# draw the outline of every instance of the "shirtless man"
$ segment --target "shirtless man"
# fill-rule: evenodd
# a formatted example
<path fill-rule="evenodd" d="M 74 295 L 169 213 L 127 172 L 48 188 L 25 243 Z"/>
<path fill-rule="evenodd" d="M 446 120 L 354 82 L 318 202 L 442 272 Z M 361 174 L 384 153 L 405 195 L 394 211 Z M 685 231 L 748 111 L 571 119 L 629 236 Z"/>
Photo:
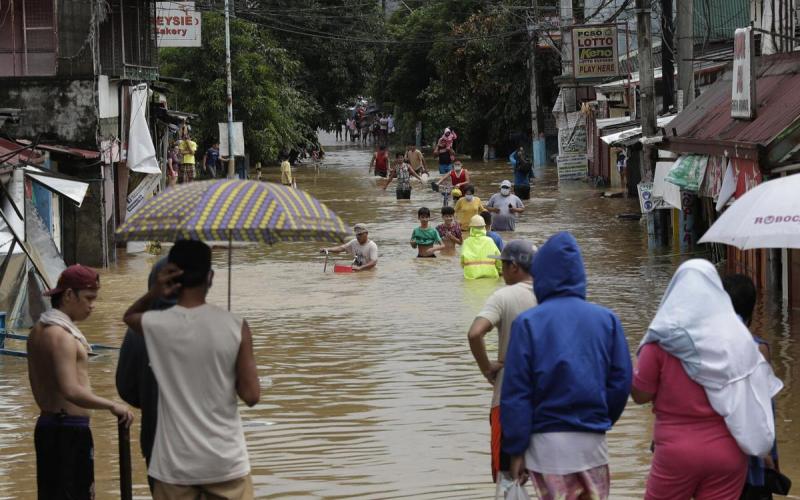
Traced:
<path fill-rule="evenodd" d="M 93 443 L 89 423 L 90 409 L 106 409 L 116 416 L 119 423 L 129 426 L 134 416 L 126 406 L 95 395 L 91 389 L 88 373 L 88 359 L 91 347 L 74 322 L 85 320 L 92 312 L 99 288 L 99 276 L 94 270 L 80 265 L 72 265 L 60 275 L 56 288 L 46 291 L 45 295 L 50 296 L 53 308 L 42 315 L 31 331 L 27 343 L 29 380 L 35 400 L 41 411 L 36 425 L 34 437 L 37 460 L 38 499 L 94 499 Z"/>

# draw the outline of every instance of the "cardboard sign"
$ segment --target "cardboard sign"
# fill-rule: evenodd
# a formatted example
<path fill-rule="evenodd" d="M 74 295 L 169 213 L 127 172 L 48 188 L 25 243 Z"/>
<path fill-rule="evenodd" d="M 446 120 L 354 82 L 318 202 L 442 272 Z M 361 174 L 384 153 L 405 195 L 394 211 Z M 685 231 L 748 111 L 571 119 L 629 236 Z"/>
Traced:
<path fill-rule="evenodd" d="M 561 155 L 557 157 L 557 169 L 559 181 L 564 180 L 582 179 L 588 177 L 588 157 L 585 155 Z"/>
<path fill-rule="evenodd" d="M 201 13 L 194 10 L 194 2 L 156 2 L 156 14 L 154 20 L 157 36 L 157 47 L 202 47 L 201 31 L 202 23 Z"/>
<path fill-rule="evenodd" d="M 653 193 L 653 183 L 646 183 L 642 182 L 637 185 L 641 212 L 644 214 L 649 213 L 656 209 L 670 208 L 663 199 Z"/>
<path fill-rule="evenodd" d="M 601 78 L 617 76 L 618 72 L 617 27 L 613 25 L 577 25 L 572 27 L 573 47 L 573 55 L 574 75 L 576 79 Z"/>

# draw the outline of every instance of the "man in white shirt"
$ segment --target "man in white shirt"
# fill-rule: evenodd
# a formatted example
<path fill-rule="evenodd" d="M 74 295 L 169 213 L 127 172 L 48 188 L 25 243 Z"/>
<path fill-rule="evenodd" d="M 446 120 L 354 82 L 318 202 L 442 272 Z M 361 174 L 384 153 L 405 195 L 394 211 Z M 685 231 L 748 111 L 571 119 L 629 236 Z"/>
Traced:
<path fill-rule="evenodd" d="M 512 240 L 505 245 L 500 255 L 492 257 L 501 260 L 503 264 L 503 276 L 506 286 L 498 290 L 491 295 L 473 322 L 468 333 L 470 348 L 476 361 L 484 376 L 493 387 L 493 394 L 490 413 L 491 435 L 491 465 L 493 480 L 498 481 L 498 473 L 502 473 L 510 477 L 510 457 L 501 452 L 500 402 L 501 386 L 503 374 L 502 369 L 509 342 L 511 325 L 515 318 L 524 311 L 537 305 L 536 297 L 533 292 L 533 279 L 529 272 L 529 267 L 537 248 L 532 243 L 522 240 Z M 483 337 L 494 328 L 498 329 L 498 348 L 497 361 L 489 361 Z"/>
<path fill-rule="evenodd" d="M 354 256 L 352 267 L 354 272 L 363 271 L 372 269 L 376 266 L 378 259 L 378 247 L 374 241 L 369 240 L 368 235 L 368 230 L 365 224 L 358 223 L 354 227 L 354 231 L 356 238 L 340 246 L 320 249 L 320 253 L 340 253 L 345 252 Z"/>
<path fill-rule="evenodd" d="M 248 454 L 237 403 L 237 395 L 250 407 L 260 400 L 260 385 L 253 352 L 251 332 L 246 321 L 205 301 L 212 282 L 211 249 L 200 241 L 180 240 L 170 250 L 167 263 L 158 275 L 155 285 L 125 312 L 124 321 L 136 333 L 143 334 L 151 366 L 159 387 L 156 434 L 148 474 L 155 480 L 153 498 L 157 500 L 206 497 L 245 500 L 254 499 Z M 175 307 L 160 311 L 148 311 L 152 303 L 176 292 L 178 299 Z"/>
<path fill-rule="evenodd" d="M 524 212 L 525 208 L 521 199 L 511 192 L 512 183 L 508 180 L 503 180 L 500 186 L 500 192 L 493 194 L 486 205 L 486 209 L 493 213 L 491 228 L 492 231 L 515 231 L 516 215 Z"/>

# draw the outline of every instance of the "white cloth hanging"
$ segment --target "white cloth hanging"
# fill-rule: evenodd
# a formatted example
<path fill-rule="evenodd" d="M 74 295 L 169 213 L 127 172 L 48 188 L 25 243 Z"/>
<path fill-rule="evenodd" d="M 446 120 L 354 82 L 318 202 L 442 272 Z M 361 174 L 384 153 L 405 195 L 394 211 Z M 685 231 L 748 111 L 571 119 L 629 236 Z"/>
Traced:
<path fill-rule="evenodd" d="M 713 409 L 723 417 L 729 430 L 743 452 L 748 455 L 763 456 L 771 450 L 775 436 L 774 421 L 771 399 L 783 386 L 759 351 L 748 329 L 737 315 L 716 270 L 710 262 L 702 259 L 692 259 L 681 265 L 673 277 L 663 297 L 658 311 L 640 345 L 652 342 L 658 342 L 660 347 L 680 360 L 688 376 L 704 388 Z"/>
<path fill-rule="evenodd" d="M 133 171 L 148 174 L 161 174 L 146 117 L 146 109 L 148 102 L 148 89 L 145 83 L 131 88 L 131 107 L 127 154 L 127 165 Z"/>

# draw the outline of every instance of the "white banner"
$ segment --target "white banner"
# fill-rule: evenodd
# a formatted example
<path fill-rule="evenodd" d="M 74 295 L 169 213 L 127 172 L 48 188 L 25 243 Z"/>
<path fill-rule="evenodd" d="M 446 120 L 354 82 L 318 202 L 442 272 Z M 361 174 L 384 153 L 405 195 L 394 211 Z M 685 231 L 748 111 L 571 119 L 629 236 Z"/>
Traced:
<path fill-rule="evenodd" d="M 564 180 L 583 179 L 588 176 L 588 159 L 586 155 L 574 154 L 576 155 L 561 155 L 557 157 L 557 171 L 559 181 Z"/>
<path fill-rule="evenodd" d="M 752 27 L 736 29 L 734 39 L 733 72 L 731 102 L 731 117 L 750 119 L 754 118 L 756 104 L 754 56 L 753 47 L 753 34 Z"/>
<path fill-rule="evenodd" d="M 127 216 L 129 216 L 141 207 L 144 203 L 146 201 L 152 197 L 160 187 L 160 175 L 148 175 L 139 183 L 127 197 Z"/>
<path fill-rule="evenodd" d="M 233 122 L 233 150 L 234 156 L 244 156 L 245 152 L 243 132 L 243 122 Z M 220 143 L 219 151 L 221 156 L 225 157 L 229 157 L 228 140 L 228 126 L 227 122 L 218 123 Z"/>
<path fill-rule="evenodd" d="M 201 32 L 202 22 L 201 13 L 194 10 L 194 2 L 156 2 L 156 15 L 154 19 L 157 35 L 157 47 L 201 47 L 202 43 Z"/>

